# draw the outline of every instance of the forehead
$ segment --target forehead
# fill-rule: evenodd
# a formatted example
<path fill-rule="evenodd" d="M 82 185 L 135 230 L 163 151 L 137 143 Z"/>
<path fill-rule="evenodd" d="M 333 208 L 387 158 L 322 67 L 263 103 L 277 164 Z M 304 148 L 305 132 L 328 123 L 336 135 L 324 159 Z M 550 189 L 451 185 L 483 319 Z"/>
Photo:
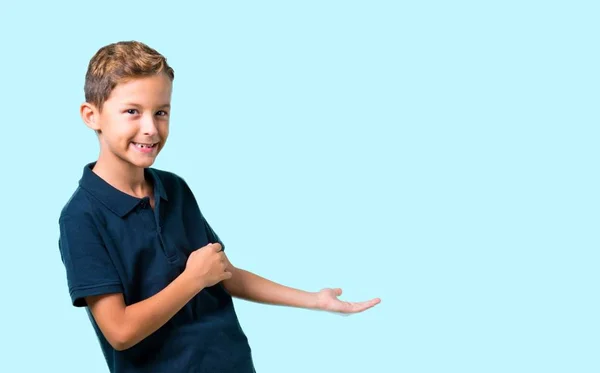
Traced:
<path fill-rule="evenodd" d="M 160 104 L 166 104 L 170 103 L 172 88 L 172 83 L 168 76 L 164 74 L 160 74 L 151 76 L 130 78 L 119 82 L 112 91 L 107 101 L 117 104 L 127 102 L 132 103 L 153 105 Z"/>

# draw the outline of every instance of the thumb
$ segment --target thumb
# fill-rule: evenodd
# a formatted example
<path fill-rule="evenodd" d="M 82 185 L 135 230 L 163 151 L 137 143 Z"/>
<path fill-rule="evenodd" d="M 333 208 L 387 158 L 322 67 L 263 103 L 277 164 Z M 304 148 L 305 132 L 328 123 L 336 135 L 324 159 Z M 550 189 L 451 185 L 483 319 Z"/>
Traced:
<path fill-rule="evenodd" d="M 228 271 L 224 271 L 221 277 L 222 277 L 222 280 L 226 280 L 232 278 L 232 273 Z"/>
<path fill-rule="evenodd" d="M 337 288 L 333 289 L 335 294 L 338 296 L 340 296 L 342 293 L 342 289 L 340 288 Z"/>

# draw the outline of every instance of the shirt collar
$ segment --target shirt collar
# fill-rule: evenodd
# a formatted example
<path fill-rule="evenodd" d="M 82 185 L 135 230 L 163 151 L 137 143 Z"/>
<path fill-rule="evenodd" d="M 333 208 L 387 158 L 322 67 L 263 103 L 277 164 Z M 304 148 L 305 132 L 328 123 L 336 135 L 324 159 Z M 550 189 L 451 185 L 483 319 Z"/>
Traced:
<path fill-rule="evenodd" d="M 83 174 L 79 182 L 81 187 L 90 193 L 109 209 L 122 218 L 129 213 L 143 201 L 143 199 L 132 196 L 117 189 L 108 183 L 91 170 L 97 162 L 87 164 L 84 168 Z M 145 167 L 144 172 L 145 178 L 153 184 L 155 200 L 161 199 L 168 201 L 166 192 L 159 177 L 154 169 Z"/>

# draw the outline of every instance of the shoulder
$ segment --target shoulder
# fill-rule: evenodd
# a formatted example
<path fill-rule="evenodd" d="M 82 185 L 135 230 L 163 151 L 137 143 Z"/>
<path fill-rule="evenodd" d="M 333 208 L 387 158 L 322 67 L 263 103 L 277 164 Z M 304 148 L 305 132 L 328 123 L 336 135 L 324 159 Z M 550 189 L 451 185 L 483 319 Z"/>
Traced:
<path fill-rule="evenodd" d="M 153 172 L 153 174 L 159 178 L 164 187 L 173 187 L 180 186 L 186 183 L 184 179 L 180 176 L 173 172 L 165 170 L 154 168 L 149 169 Z"/>
<path fill-rule="evenodd" d="M 153 168 L 151 168 L 153 175 L 159 179 L 166 193 L 169 198 L 173 197 L 180 198 L 187 198 L 194 195 L 193 194 L 188 184 L 184 178 L 176 173 L 164 170 Z"/>
<path fill-rule="evenodd" d="M 84 189 L 80 186 L 78 186 L 63 207 L 60 213 L 59 220 L 62 221 L 66 218 L 72 218 L 81 219 L 87 217 L 91 215 L 94 209 L 95 202 L 93 197 Z"/>

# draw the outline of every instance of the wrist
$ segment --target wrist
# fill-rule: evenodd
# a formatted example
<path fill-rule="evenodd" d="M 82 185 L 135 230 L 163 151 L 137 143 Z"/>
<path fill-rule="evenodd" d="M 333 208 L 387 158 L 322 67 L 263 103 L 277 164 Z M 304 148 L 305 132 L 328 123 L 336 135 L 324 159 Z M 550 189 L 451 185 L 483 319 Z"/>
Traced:
<path fill-rule="evenodd" d="M 322 306 L 319 295 L 319 292 L 312 292 L 310 293 L 309 302 L 309 308 L 315 310 L 322 310 Z"/>
<path fill-rule="evenodd" d="M 184 284 L 185 287 L 192 290 L 196 294 L 206 287 L 205 283 L 203 279 L 193 275 L 186 270 L 185 270 L 180 274 L 179 278 Z"/>

